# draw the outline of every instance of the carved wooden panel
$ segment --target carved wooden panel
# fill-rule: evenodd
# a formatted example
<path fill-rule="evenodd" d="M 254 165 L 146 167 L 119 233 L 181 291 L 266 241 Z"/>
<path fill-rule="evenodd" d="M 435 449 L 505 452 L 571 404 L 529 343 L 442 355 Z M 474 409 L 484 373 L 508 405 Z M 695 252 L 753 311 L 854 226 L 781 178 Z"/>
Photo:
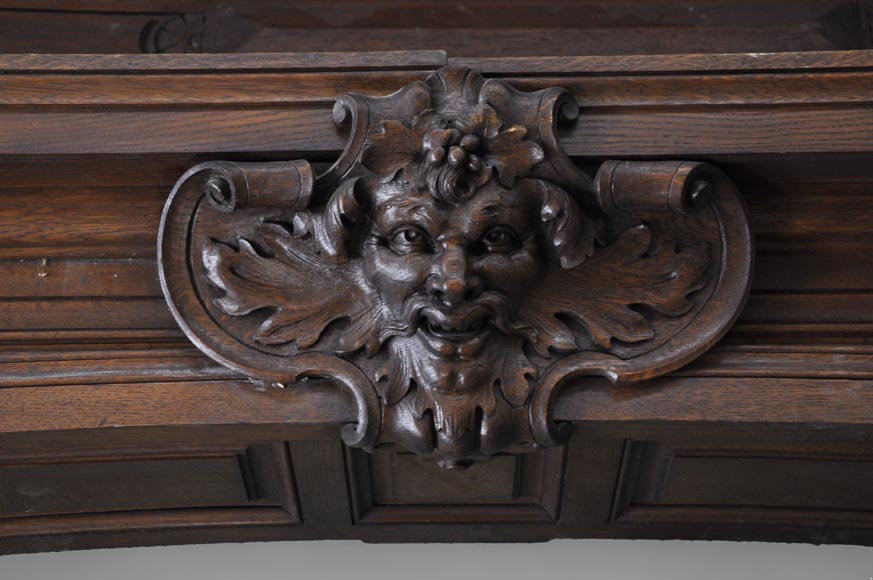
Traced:
<path fill-rule="evenodd" d="M 345 538 L 379 541 L 531 541 L 590 536 L 873 543 L 865 488 L 873 417 L 873 255 L 871 143 L 871 52 L 601 57 L 462 58 L 453 53 L 277 55 L 0 56 L 0 166 L 5 201 L 0 211 L 0 460 L 24 483 L 44 480 L 63 490 L 38 514 L 0 517 L 0 552 L 194 542 Z M 326 374 L 299 382 L 226 368 L 195 349 L 171 314 L 158 279 L 156 236 L 168 191 L 189 166 L 220 159 L 241 162 L 306 159 L 314 170 L 314 192 L 306 212 L 321 213 L 333 191 L 319 193 L 319 182 L 348 141 L 351 126 L 334 124 L 330 109 L 339 94 L 390 94 L 446 65 L 467 66 L 527 94 L 560 85 L 581 105 L 579 118 L 558 124 L 556 140 L 596 187 L 603 160 L 682 160 L 707 161 L 731 176 L 748 206 L 756 239 L 752 294 L 728 334 L 694 362 L 661 376 L 619 388 L 606 377 L 570 378 L 548 413 L 577 427 L 563 466 L 559 506 L 527 490 L 538 482 L 538 453 L 499 452 L 461 472 L 445 472 L 400 445 L 381 445 L 398 426 L 384 422 L 372 456 L 356 448 L 350 454 L 372 477 L 356 480 L 337 433 L 339 425 L 358 422 L 359 402 Z M 254 477 L 294 491 L 298 520 L 274 500 L 234 504 L 250 485 L 236 453 L 259 441 L 288 441 L 294 470 L 276 464 L 276 477 Z M 270 350 L 220 334 L 272 316 L 270 308 L 233 318 L 215 306 L 224 295 L 206 279 L 189 303 L 224 321 L 211 343 L 224 352 Z M 202 201 L 190 232 L 238 249 L 240 215 L 274 211 L 254 206 L 224 214 Z M 626 439 L 654 444 L 625 508 L 610 514 Z M 88 496 L 138 473 L 167 483 L 138 498 L 133 485 L 113 498 Z M 369 362 L 365 353 L 339 354 L 316 342 L 309 350 L 365 369 L 389 358 L 388 343 Z M 663 355 L 704 326 L 691 312 L 687 329 L 658 347 Z M 623 232 L 626 226 L 596 202 L 585 216 Z M 96 476 L 104 487 L 59 483 L 80 469 Z M 202 495 L 173 484 L 189 476 L 215 485 Z M 671 212 L 640 208 L 633 217 L 650 225 Z M 659 333 L 671 317 L 640 309 Z M 552 363 L 606 352 L 554 353 Z M 28 509 L 27 498 L 14 497 L 8 515 Z M 616 238 L 596 241 L 589 265 Z M 573 328 L 574 339 L 594 340 L 581 324 Z M 703 287 L 687 297 L 696 307 L 709 290 Z M 568 272 L 547 259 L 549 277 Z M 321 338 L 343 334 L 339 320 Z M 202 194 L 190 183 L 178 198 Z M 273 355 L 278 369 L 294 358 Z M 715 257 L 722 243 L 705 238 Z M 354 267 L 360 252 L 352 251 L 345 266 Z M 699 209 L 718 215 L 726 205 Z M 134 44 L 142 23 L 129 29 Z"/>
<path fill-rule="evenodd" d="M 674 441 L 627 441 L 610 521 L 616 524 L 756 524 L 783 525 L 800 524 L 814 519 L 819 526 L 868 527 L 873 524 L 873 493 L 868 483 L 873 475 L 873 457 L 868 446 L 849 443 L 792 443 L 759 441 L 751 442 L 723 440 L 695 443 Z"/>
<path fill-rule="evenodd" d="M 357 450 L 348 450 L 349 479 L 356 522 L 363 523 L 490 522 L 554 521 L 558 519 L 564 468 L 564 448 L 551 448 L 536 453 L 513 455 L 499 454 L 460 473 L 443 470 L 435 463 L 425 461 L 411 452 L 380 449 L 369 455 Z"/>
<path fill-rule="evenodd" d="M 332 377 L 351 391 L 358 405 L 358 419 L 342 431 L 346 444 L 371 450 L 377 445 L 392 444 L 435 458 L 442 467 L 458 468 L 500 452 L 522 453 L 565 442 L 570 428 L 550 421 L 550 404 L 565 383 L 585 375 L 603 375 L 618 383 L 634 382 L 673 370 L 705 351 L 726 332 L 747 297 L 751 264 L 751 239 L 744 206 L 731 182 L 712 166 L 684 161 L 606 161 L 592 174 L 578 166 L 560 149 L 556 129 L 584 121 L 571 94 L 557 87 L 526 93 L 462 67 L 447 67 L 384 98 L 352 94 L 339 98 L 333 111 L 334 122 L 349 133 L 341 158 L 319 175 L 306 160 L 266 163 L 207 162 L 190 169 L 178 182 L 166 204 L 159 234 L 159 264 L 163 289 L 176 320 L 198 348 L 225 366 L 280 387 L 311 376 Z"/>
<path fill-rule="evenodd" d="M 220 448 L 192 451 L 158 448 L 146 451 L 121 448 L 113 452 L 88 451 L 68 453 L 63 458 L 21 454 L 0 459 L 0 517 L 5 523 L 0 532 L 17 524 L 38 528 L 41 524 L 51 526 L 51 515 L 78 514 L 84 518 L 102 518 L 107 522 L 126 513 L 171 510 L 258 508 L 272 511 L 273 517 L 287 525 L 301 522 L 288 450 L 282 443 L 252 445 L 240 448 Z M 195 522 L 194 511 L 188 513 Z"/>
<path fill-rule="evenodd" d="M 189 507 L 214 507 L 245 504 L 249 499 L 245 482 L 252 479 L 235 455 L 209 457 L 152 458 L 148 456 L 134 459 L 114 457 L 91 461 L 81 459 L 58 463 L 22 462 L 0 465 L 0 515 L 36 515 L 70 513 L 87 513 L 136 509 L 167 509 Z M 122 487 L 117 484 L 121 481 L 126 482 Z"/>

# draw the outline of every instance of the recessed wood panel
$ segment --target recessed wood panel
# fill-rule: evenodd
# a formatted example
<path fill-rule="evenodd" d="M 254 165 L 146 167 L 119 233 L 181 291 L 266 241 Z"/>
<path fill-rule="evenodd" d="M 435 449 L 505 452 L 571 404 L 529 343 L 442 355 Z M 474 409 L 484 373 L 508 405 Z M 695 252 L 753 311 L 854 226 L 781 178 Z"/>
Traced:
<path fill-rule="evenodd" d="M 432 462 L 419 459 L 416 455 L 401 451 L 383 449 L 371 454 L 348 450 L 349 477 L 356 517 L 359 523 L 415 523 L 428 522 L 551 521 L 557 519 L 564 466 L 564 450 L 550 449 L 527 455 L 498 455 L 485 462 L 475 464 L 463 471 L 450 471 L 442 469 Z"/>
<path fill-rule="evenodd" d="M 873 510 L 873 487 L 865 483 L 873 480 L 873 458 L 865 459 L 858 458 L 842 460 L 823 457 L 781 456 L 759 457 L 675 456 L 671 464 L 668 483 L 659 492 L 659 497 L 651 498 L 665 504 L 678 505 L 713 505 L 728 504 L 748 506 L 801 508 Z"/>
<path fill-rule="evenodd" d="M 780 524 L 797 520 L 839 523 L 845 525 L 869 525 L 873 520 L 873 488 L 868 484 L 873 478 L 873 453 L 856 446 L 818 446 L 757 443 L 736 445 L 715 443 L 709 446 L 684 443 L 631 441 L 627 444 L 612 519 L 618 523 L 733 523 Z"/>
<path fill-rule="evenodd" d="M 29 459 L 25 457 L 9 458 L 0 465 L 0 519 L 6 518 L 203 508 L 259 507 L 273 506 L 284 511 L 291 520 L 299 521 L 289 460 L 283 444 L 255 444 L 239 450 L 209 451 L 187 455 L 167 450 L 145 455 L 134 452 L 126 455 L 67 457 L 55 460 L 48 458 Z"/>
<path fill-rule="evenodd" d="M 165 509 L 187 507 L 209 507 L 239 505 L 247 502 L 248 498 L 238 457 L 125 460 L 34 465 L 8 465 L 0 467 L 0 515 L 31 515 L 113 511 L 136 509 Z"/>
<path fill-rule="evenodd" d="M 489 503 L 512 502 L 524 492 L 516 486 L 524 464 L 520 458 L 506 455 L 495 457 L 485 464 L 475 464 L 463 471 L 454 472 L 441 469 L 431 462 L 423 461 L 411 453 L 378 452 L 370 458 L 371 473 L 374 501 L 379 504 L 446 503 Z"/>
<path fill-rule="evenodd" d="M 206 160 L 266 161 L 307 157 L 327 168 L 343 142 L 330 124 L 328 103 L 345 90 L 383 94 L 446 63 L 443 53 L 88 57 L 65 55 L 0 57 L 2 113 L 11 138 L 1 139 L 0 172 L 4 194 L 0 239 L 0 408 L 0 551 L 262 539 L 280 529 L 285 539 L 360 538 L 370 541 L 544 540 L 555 537 L 603 536 L 873 543 L 873 456 L 870 436 L 873 419 L 871 204 L 870 51 L 768 55 L 752 53 L 757 37 L 769 46 L 824 46 L 826 12 L 858 2 L 780 2 L 775 9 L 734 2 L 704 3 L 709 15 L 728 27 L 754 21 L 755 30 L 731 37 L 696 27 L 679 36 L 665 35 L 661 16 L 648 33 L 614 43 L 616 22 L 636 13 L 638 2 L 617 3 L 579 35 L 567 13 L 592 11 L 567 4 L 546 13 L 533 6 L 496 11 L 486 2 L 473 7 L 511 24 L 521 12 L 535 19 L 526 31 L 464 29 L 465 8 L 443 29 L 378 28 L 411 15 L 330 8 L 349 24 L 309 21 L 329 8 L 324 2 L 293 7 L 302 20 L 262 21 L 250 36 L 232 38 L 232 49 L 326 43 L 370 50 L 386 44 L 449 47 L 451 59 L 525 90 L 564 85 L 579 99 L 584 115 L 564 141 L 581 163 L 590 153 L 638 159 L 650 152 L 717 163 L 735 181 L 750 207 L 757 243 L 753 297 L 730 337 L 700 362 L 664 378 L 621 388 L 592 380 L 561 393 L 553 417 L 577 423 L 565 482 L 561 450 L 518 459 L 499 456 L 466 472 L 441 472 L 404 455 L 341 453 L 337 426 L 355 420 L 355 402 L 320 379 L 300 388 L 277 389 L 235 378 L 205 364 L 155 301 L 161 298 L 155 263 L 157 224 L 166 196 L 185 168 Z M 656 38 L 690 52 L 689 38 L 715 52 L 731 44 L 744 54 L 611 57 L 507 58 L 558 26 L 536 50 L 578 54 L 580 43 L 621 49 Z M 118 37 L 98 39 L 134 49 L 143 18 L 138 8 Z M 35 41 L 77 45 L 83 28 L 42 36 Z M 10 506 L 4 493 L 31 492 L 49 483 L 51 492 Z M 219 30 L 239 30 L 239 17 L 206 31 L 205 42 L 215 50 Z M 287 435 L 291 432 L 295 476 L 285 444 L 245 445 Z M 677 10 L 667 28 L 678 29 L 703 16 Z M 621 454 L 622 438 L 658 439 L 634 442 Z M 119 443 L 113 432 L 134 434 Z"/>

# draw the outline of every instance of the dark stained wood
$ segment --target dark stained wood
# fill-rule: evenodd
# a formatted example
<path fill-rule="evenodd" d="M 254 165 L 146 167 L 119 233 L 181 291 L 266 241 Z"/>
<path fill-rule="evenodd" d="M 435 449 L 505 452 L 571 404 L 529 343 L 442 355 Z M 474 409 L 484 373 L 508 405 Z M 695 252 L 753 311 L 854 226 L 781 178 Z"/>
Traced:
<path fill-rule="evenodd" d="M 347 452 L 347 466 L 356 522 L 370 524 L 413 523 L 427 521 L 452 522 L 511 522 L 524 521 L 537 522 L 556 521 L 559 516 L 561 488 L 564 470 L 564 450 L 552 448 L 532 454 L 520 455 L 499 455 L 460 472 L 444 470 L 408 452 L 384 449 L 369 455 L 353 449 Z"/>
<path fill-rule="evenodd" d="M 716 382 L 712 377 L 695 377 L 658 378 L 636 388 L 613 388 L 603 379 L 591 379 L 589 384 L 570 389 L 558 403 L 555 412 L 557 418 L 596 422 L 675 422 L 700 423 L 717 422 L 734 424 L 843 425 L 862 427 L 870 424 L 869 380 L 845 379 L 727 377 Z M 706 388 L 719 390 L 717 396 L 706 396 Z"/>
<path fill-rule="evenodd" d="M 0 466 L 0 481 L 3 491 L 0 500 L 0 517 L 12 516 L 123 511 L 127 509 L 160 509 L 208 507 L 243 504 L 248 499 L 237 455 L 223 457 L 138 459 L 134 461 L 123 458 L 105 458 L 97 462 L 81 462 L 38 464 L 9 464 Z"/>
<path fill-rule="evenodd" d="M 431 0 L 410 3 L 366 0 L 283 2 L 276 0 L 169 1 L 156 0 L 81 2 L 69 1 L 5 2 L 0 6 L 3 24 L 0 52 L 25 53 L 101 52 L 106 53 L 266 52 L 355 51 L 366 45 L 370 50 L 439 49 L 450 47 L 457 56 L 547 55 L 799 51 L 870 48 L 873 42 L 868 26 L 870 17 L 867 3 L 849 0 L 821 0 L 754 2 L 697 0 L 679 4 L 665 0 L 595 2 L 469 0 L 459 5 Z"/>
<path fill-rule="evenodd" d="M 142 427 L 160 425 L 227 425 L 252 423 L 318 425 L 346 422 L 354 415 L 352 402 L 337 394 L 335 385 L 312 385 L 307 389 L 284 389 L 266 384 L 239 379 L 234 381 L 181 381 L 122 384 L 106 383 L 67 385 L 52 388 L 24 386 L 0 390 L 2 402 L 0 428 L 9 433 L 26 431 L 128 427 Z"/>
<path fill-rule="evenodd" d="M 854 2 L 694 3 L 695 13 L 663 3 L 635 17 L 641 3 L 629 0 L 593 10 L 591 5 L 555 3 L 534 11 L 529 3 L 470 3 L 471 14 L 490 13 L 495 26 L 464 21 L 455 5 L 425 4 L 426 25 L 377 3 L 252 3 L 264 16 L 219 42 L 221 23 L 201 3 L 90 2 L 92 47 L 138 52 L 141 27 L 155 18 L 206 13 L 203 51 L 306 47 L 305 55 L 0 55 L 0 358 L 0 475 L 3 493 L 16 493 L 0 520 L 0 553 L 193 542 L 358 538 L 367 541 L 542 541 L 558 537 L 730 539 L 873 544 L 868 483 L 873 425 L 873 290 L 869 191 L 873 184 L 869 112 L 873 59 L 869 46 L 855 24 L 866 5 Z M 500 456 L 461 472 L 442 472 L 393 446 L 369 456 L 338 442 L 343 426 L 360 420 L 359 402 L 328 379 L 311 378 L 305 386 L 247 379 L 201 355 L 175 324 L 157 281 L 157 227 L 166 195 L 187 167 L 219 160 L 241 163 L 310 159 L 314 175 L 324 175 L 342 152 L 346 135 L 331 119 L 332 102 L 346 92 L 388 94 L 448 64 L 472 67 L 526 92 L 563 86 L 581 106 L 576 124 L 559 126 L 559 144 L 589 176 L 609 158 L 633 161 L 687 159 L 720 167 L 744 196 L 757 243 L 750 298 L 732 330 L 697 361 L 641 384 L 617 386 L 595 377 L 572 381 L 554 400 L 553 419 L 573 423 L 575 434 L 567 446 L 541 454 Z M 83 30 L 73 18 L 64 34 L 49 14 L 31 24 L 33 50 L 72 47 Z M 581 56 L 636 48 L 739 51 L 736 55 Z M 313 49 L 354 44 L 357 50 L 393 45 L 399 53 L 312 54 Z M 38 0 L 21 18 L 34 18 L 34 11 L 86 10 L 85 3 Z M 767 46 L 824 52 L 759 54 Z M 643 207 L 648 201 L 619 194 L 615 203 Z M 93 33 L 120 22 L 118 38 Z M 21 41 L 16 35 L 0 38 L 0 50 Z M 41 484 L 52 493 L 27 496 Z M 416 46 L 450 50 L 414 52 Z"/>
<path fill-rule="evenodd" d="M 677 521 L 699 524 L 705 522 L 750 522 L 787 525 L 803 522 L 811 511 L 816 511 L 818 525 L 838 525 L 861 528 L 869 527 L 873 502 L 868 488 L 861 483 L 870 477 L 871 463 L 868 448 L 849 445 L 739 443 L 723 439 L 702 444 L 673 443 L 668 441 L 629 441 L 626 446 L 616 503 L 613 508 L 612 521 L 623 524 L 634 522 L 654 525 Z"/>
<path fill-rule="evenodd" d="M 604 162 L 593 175 L 574 165 L 556 142 L 557 127 L 574 124 L 580 112 L 571 94 L 556 87 L 527 94 L 463 67 L 445 67 L 387 97 L 346 94 L 334 106 L 333 121 L 349 131 L 349 142 L 335 165 L 317 176 L 308 161 L 261 163 L 206 162 L 189 169 L 174 187 L 165 206 L 158 243 L 161 284 L 175 319 L 198 349 L 228 368 L 263 380 L 284 383 L 306 376 L 332 376 L 359 401 L 358 420 L 344 431 L 345 444 L 369 450 L 392 442 L 447 469 L 461 469 L 498 453 L 526 453 L 565 442 L 569 435 L 549 420 L 550 406 L 563 385 L 577 376 L 600 375 L 625 384 L 659 375 L 690 362 L 724 336 L 749 293 L 752 248 L 745 208 L 732 184 L 716 168 L 691 161 Z"/>
<path fill-rule="evenodd" d="M 113 54 L 109 55 L 63 54 L 58 55 L 36 54 L 24 54 L 0 55 L 0 67 L 6 75 L 11 72 L 32 74 L 39 71 L 51 71 L 76 75 L 87 73 L 115 71 L 120 72 L 204 73 L 208 75 L 220 71 L 235 71 L 243 73 L 283 72 L 290 73 L 311 71 L 328 72 L 337 70 L 346 72 L 363 71 L 370 72 L 381 71 L 426 70 L 445 64 L 447 54 L 442 50 L 398 50 L 383 52 L 300 51 L 290 54 L 286 53 L 262 54 L 258 56 L 223 54 L 219 57 L 207 55 L 175 55 L 161 56 Z M 372 80 L 379 79 L 377 74 Z"/>

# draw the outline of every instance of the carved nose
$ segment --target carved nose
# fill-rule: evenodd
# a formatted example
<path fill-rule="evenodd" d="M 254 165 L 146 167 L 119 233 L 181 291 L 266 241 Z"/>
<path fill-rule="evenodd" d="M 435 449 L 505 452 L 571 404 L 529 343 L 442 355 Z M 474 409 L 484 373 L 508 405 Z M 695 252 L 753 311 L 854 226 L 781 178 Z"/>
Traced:
<path fill-rule="evenodd" d="M 480 295 L 482 290 L 482 283 L 480 277 L 469 270 L 468 259 L 464 250 L 459 248 L 446 249 L 440 258 L 435 274 L 429 281 L 428 290 L 433 297 L 448 305 L 455 305 L 467 300 L 474 299 Z"/>

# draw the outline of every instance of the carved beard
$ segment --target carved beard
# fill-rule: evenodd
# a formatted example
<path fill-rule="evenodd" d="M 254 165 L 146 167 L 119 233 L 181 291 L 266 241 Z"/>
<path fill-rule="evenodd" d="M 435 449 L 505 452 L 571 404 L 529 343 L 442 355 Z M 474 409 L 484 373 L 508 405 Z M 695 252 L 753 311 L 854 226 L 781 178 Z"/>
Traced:
<path fill-rule="evenodd" d="M 434 445 L 438 456 L 455 463 L 480 454 L 507 447 L 503 437 L 490 427 L 497 415 L 525 413 L 532 383 L 537 379 L 537 369 L 527 358 L 523 347 L 533 331 L 530 327 L 515 320 L 509 300 L 503 293 L 486 292 L 472 303 L 457 307 L 452 311 L 488 308 L 488 323 L 491 327 L 477 350 L 469 356 L 444 356 L 427 347 L 423 334 L 427 310 L 437 308 L 430 297 L 423 294 L 414 294 L 405 300 L 400 317 L 387 326 L 394 335 L 388 341 L 388 360 L 378 372 L 376 384 L 384 401 L 394 412 L 407 417 L 402 428 L 406 433 L 396 433 L 394 438 L 408 446 Z M 528 440 L 513 443 L 530 444 Z"/>

